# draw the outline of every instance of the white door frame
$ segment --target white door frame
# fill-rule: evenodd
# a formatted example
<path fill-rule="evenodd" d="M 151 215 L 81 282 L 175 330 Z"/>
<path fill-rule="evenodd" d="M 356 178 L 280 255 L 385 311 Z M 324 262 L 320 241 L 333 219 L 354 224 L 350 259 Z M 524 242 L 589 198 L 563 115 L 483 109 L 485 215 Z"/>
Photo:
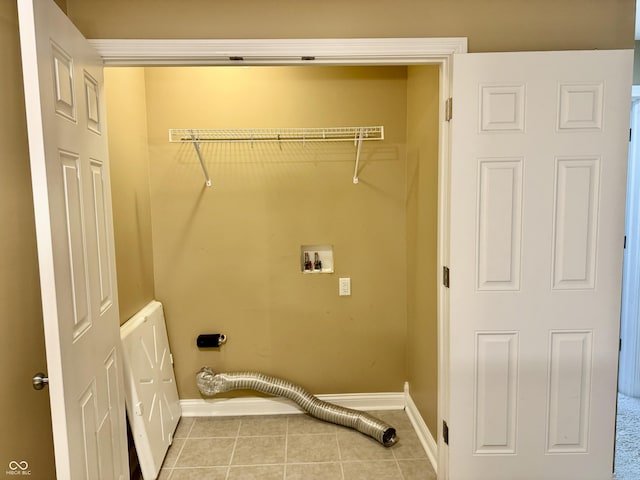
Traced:
<path fill-rule="evenodd" d="M 439 66 L 439 124 L 438 167 L 439 171 L 438 216 L 438 335 L 438 401 L 437 452 L 430 452 L 433 456 L 437 455 L 438 478 L 448 479 L 448 451 L 443 442 L 442 430 L 443 420 L 448 418 L 449 398 L 449 365 L 448 361 L 449 329 L 449 299 L 448 290 L 442 286 L 440 275 L 443 268 L 449 261 L 449 235 L 450 213 L 449 205 L 450 177 L 450 130 L 445 113 L 446 103 L 451 94 L 453 54 L 467 53 L 467 38 L 369 38 L 365 39 L 249 39 L 227 40 L 185 40 L 181 39 L 139 40 L 99 39 L 89 41 L 102 57 L 106 66 L 129 66 L 236 65 L 254 66 L 299 65 L 410 65 L 430 64 Z"/>
<path fill-rule="evenodd" d="M 640 178 L 637 168 L 632 168 L 631 159 L 635 158 L 636 165 L 640 154 L 640 137 L 638 133 L 640 126 L 640 86 L 634 85 L 632 89 L 631 125 L 632 133 L 630 138 L 629 161 L 627 192 L 627 208 L 625 226 L 625 231 L 627 242 L 624 260 L 622 295 L 621 328 L 620 334 L 621 340 L 621 348 L 619 362 L 619 380 L 618 391 L 626 395 L 633 396 L 640 392 L 639 369 L 637 362 L 640 355 L 640 330 L 637 324 L 637 316 L 639 305 L 639 301 L 635 294 L 640 286 L 638 272 L 633 270 L 638 267 L 638 244 L 634 234 L 638 227 L 638 208 L 633 204 L 637 201 L 638 195 L 632 187 L 640 182 Z M 636 314 L 635 320 L 631 317 Z"/>

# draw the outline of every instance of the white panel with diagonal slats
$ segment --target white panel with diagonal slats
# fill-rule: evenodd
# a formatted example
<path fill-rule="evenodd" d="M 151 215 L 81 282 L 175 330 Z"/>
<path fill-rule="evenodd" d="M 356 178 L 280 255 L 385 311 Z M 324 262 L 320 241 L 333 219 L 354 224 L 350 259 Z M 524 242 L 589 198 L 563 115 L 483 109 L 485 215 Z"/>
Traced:
<path fill-rule="evenodd" d="M 158 474 L 167 451 L 173 439 L 173 434 L 180 418 L 181 412 L 171 357 L 162 304 L 156 301 L 152 301 L 125 323 L 121 328 L 125 375 L 125 394 L 128 415 L 142 471 L 145 478 L 155 478 Z"/>

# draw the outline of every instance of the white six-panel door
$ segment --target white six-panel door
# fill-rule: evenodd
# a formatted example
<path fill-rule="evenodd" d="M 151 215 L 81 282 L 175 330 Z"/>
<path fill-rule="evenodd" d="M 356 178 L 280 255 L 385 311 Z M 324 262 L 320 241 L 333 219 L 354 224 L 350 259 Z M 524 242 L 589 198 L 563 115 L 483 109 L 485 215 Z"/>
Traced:
<path fill-rule="evenodd" d="M 512 53 L 457 55 L 454 62 L 451 191 L 451 237 L 449 467 L 451 480 L 552 480 L 600 480 L 612 477 L 621 278 L 632 51 L 592 51 L 584 52 Z"/>
<path fill-rule="evenodd" d="M 78 31 L 51 0 L 19 0 L 18 4 L 31 167 L 49 380 L 57 478 L 66 480 L 85 479 L 128 479 L 126 431 L 121 369 L 120 344 L 106 131 L 102 61 Z"/>

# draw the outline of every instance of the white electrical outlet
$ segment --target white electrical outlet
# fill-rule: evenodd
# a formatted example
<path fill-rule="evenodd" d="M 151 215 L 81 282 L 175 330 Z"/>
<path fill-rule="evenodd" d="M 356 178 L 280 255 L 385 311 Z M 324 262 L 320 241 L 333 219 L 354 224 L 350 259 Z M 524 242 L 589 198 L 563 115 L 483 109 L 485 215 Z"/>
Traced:
<path fill-rule="evenodd" d="M 344 278 L 339 278 L 339 296 L 350 296 L 351 294 L 351 279 L 348 277 Z"/>

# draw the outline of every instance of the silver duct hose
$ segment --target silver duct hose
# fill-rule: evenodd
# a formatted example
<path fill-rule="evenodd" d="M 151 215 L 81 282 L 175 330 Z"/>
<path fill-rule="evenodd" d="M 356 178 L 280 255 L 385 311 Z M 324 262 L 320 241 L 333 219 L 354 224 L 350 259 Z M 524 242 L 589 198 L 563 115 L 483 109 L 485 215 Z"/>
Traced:
<path fill-rule="evenodd" d="M 343 407 L 320 400 L 299 386 L 281 379 L 254 372 L 215 373 L 208 367 L 203 367 L 196 376 L 196 382 L 201 394 L 208 396 L 239 389 L 248 389 L 271 395 L 285 397 L 295 402 L 304 410 L 312 416 L 321 420 L 352 428 L 375 439 L 387 448 L 393 445 L 397 442 L 396 430 L 384 422 L 366 413 Z"/>

